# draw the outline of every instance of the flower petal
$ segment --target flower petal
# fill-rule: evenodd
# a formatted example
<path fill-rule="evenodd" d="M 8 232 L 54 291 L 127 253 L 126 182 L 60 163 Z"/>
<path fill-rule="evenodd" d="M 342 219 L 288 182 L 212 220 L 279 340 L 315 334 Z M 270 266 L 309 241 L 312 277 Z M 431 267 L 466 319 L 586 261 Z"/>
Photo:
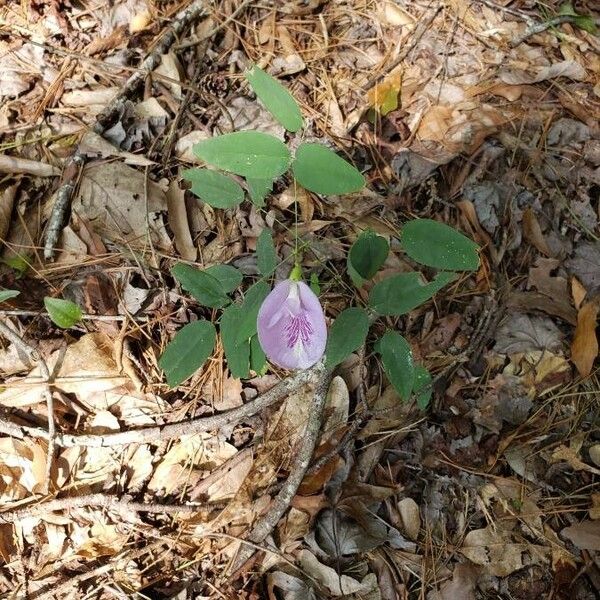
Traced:
<path fill-rule="evenodd" d="M 323 310 L 317 297 L 305 283 L 287 280 L 278 284 L 267 297 L 259 310 L 257 326 L 260 344 L 270 361 L 282 367 L 290 369 L 305 369 L 316 363 L 323 355 L 326 343 L 327 333 Z"/>

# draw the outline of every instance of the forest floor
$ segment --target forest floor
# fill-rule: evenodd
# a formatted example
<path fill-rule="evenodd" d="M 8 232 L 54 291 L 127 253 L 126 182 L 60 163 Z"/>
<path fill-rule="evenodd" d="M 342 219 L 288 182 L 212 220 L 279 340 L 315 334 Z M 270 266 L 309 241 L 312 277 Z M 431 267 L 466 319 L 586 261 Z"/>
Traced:
<path fill-rule="evenodd" d="M 17 599 L 220 598 L 297 600 L 341 597 L 365 600 L 594 599 L 600 589 L 600 384 L 596 325 L 600 302 L 600 48 L 598 3 L 520 0 L 304 0 L 208 2 L 167 44 L 164 36 L 190 1 L 153 0 L 0 2 L 0 288 L 21 292 L 0 304 L 0 597 Z M 175 263 L 234 265 L 251 281 L 257 274 L 256 241 L 265 227 L 273 230 L 281 280 L 288 272 L 297 209 L 305 273 L 317 276 L 328 320 L 348 306 L 365 304 L 371 283 L 356 289 L 346 274 L 346 251 L 367 228 L 391 241 L 384 274 L 413 271 L 414 266 L 397 244 L 399 227 L 410 218 L 427 217 L 455 227 L 480 245 L 481 264 L 404 317 L 385 319 L 409 340 L 414 355 L 434 376 L 433 398 L 427 411 L 399 400 L 369 342 L 337 368 L 329 390 L 321 439 L 312 468 L 254 556 L 241 566 L 236 558 L 241 543 L 291 473 L 315 389 L 295 386 L 285 401 L 211 428 L 197 423 L 277 393 L 288 373 L 277 368 L 243 381 L 230 376 L 220 343 L 202 370 L 170 390 L 157 361 L 179 328 L 199 317 L 216 318 L 184 294 L 170 272 Z M 255 99 L 243 76 L 256 63 L 281 81 L 300 103 L 305 121 L 304 139 L 323 141 L 359 168 L 368 180 L 364 192 L 327 198 L 298 189 L 282 177 L 260 210 L 248 201 L 231 210 L 212 209 L 186 190 L 180 172 L 196 163 L 191 146 L 216 134 L 248 129 L 287 135 Z M 84 318 L 68 330 L 55 326 L 44 309 L 44 296 L 67 298 L 82 307 Z M 44 250 L 53 208 L 67 190 L 70 202 L 54 253 Z M 159 65 L 140 72 L 143 58 L 155 48 L 166 50 Z M 123 87 L 138 72 L 141 87 Z"/>

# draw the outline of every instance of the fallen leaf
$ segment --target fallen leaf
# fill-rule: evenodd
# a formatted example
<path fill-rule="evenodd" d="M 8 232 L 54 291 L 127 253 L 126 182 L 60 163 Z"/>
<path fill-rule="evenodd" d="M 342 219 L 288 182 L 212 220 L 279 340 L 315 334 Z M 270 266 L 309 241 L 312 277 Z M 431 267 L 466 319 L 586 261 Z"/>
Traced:
<path fill-rule="evenodd" d="M 566 60 L 547 66 L 530 66 L 526 69 L 510 66 L 499 71 L 499 77 L 503 82 L 512 85 L 532 84 L 559 77 L 565 77 L 576 81 L 580 81 L 586 78 L 586 70 L 578 63 L 572 60 Z"/>
<path fill-rule="evenodd" d="M 485 567 L 490 574 L 499 577 L 507 576 L 523 567 L 522 553 L 525 549 L 524 544 L 516 544 L 511 541 L 510 532 L 491 525 L 485 528 L 471 531 L 466 535 L 460 552 L 466 556 L 471 562 Z"/>
<path fill-rule="evenodd" d="M 431 597 L 428 594 L 428 600 L 476 600 L 475 591 L 478 575 L 478 569 L 474 565 L 467 563 L 462 563 L 455 566 L 452 576 L 452 580 L 446 582 L 441 586 L 439 591 L 433 593 Z"/>
<path fill-rule="evenodd" d="M 347 424 L 349 412 L 349 393 L 348 388 L 345 382 L 340 376 L 335 376 L 330 385 L 324 409 L 324 413 L 325 417 L 323 421 L 320 443 L 328 442 L 339 435 Z"/>
<path fill-rule="evenodd" d="M 0 173 L 7 173 L 12 175 L 17 174 L 27 174 L 40 177 L 51 177 L 60 175 L 60 170 L 55 166 L 50 164 L 18 157 L 0 154 Z"/>
<path fill-rule="evenodd" d="M 523 233 L 526 239 L 541 253 L 548 257 L 552 256 L 552 253 L 544 236 L 534 211 L 529 207 L 523 212 Z"/>
<path fill-rule="evenodd" d="M 171 242 L 166 233 L 161 214 L 167 210 L 166 196 L 160 186 L 151 180 L 146 181 L 145 174 L 120 162 L 102 162 L 89 164 L 84 169 L 78 193 L 73 202 L 73 210 L 89 221 L 94 230 L 103 238 L 119 244 L 128 243 L 136 249 L 148 249 L 148 233 L 152 236 L 153 244 L 167 250 L 171 247 Z M 147 189 L 147 200 L 144 194 Z"/>
<path fill-rule="evenodd" d="M 557 350 L 562 349 L 562 334 L 553 321 L 545 317 L 533 317 L 520 313 L 513 314 L 499 327 L 496 337 L 495 351 L 506 355 L 534 350 Z"/>
<path fill-rule="evenodd" d="M 241 379 L 228 376 L 223 379 L 221 389 L 221 393 L 213 397 L 213 406 L 215 410 L 222 411 L 238 407 L 243 404 L 242 397 L 242 384 Z"/>
<path fill-rule="evenodd" d="M 180 81 L 180 75 L 182 68 L 175 52 L 171 51 L 161 55 L 161 62 L 154 72 L 169 79 L 167 80 L 163 80 L 164 85 L 171 91 L 175 99 L 180 100 L 181 98 L 182 90 L 181 86 L 178 82 Z"/>
<path fill-rule="evenodd" d="M 571 360 L 575 364 L 580 375 L 583 377 L 589 376 L 592 370 L 594 362 L 599 352 L 599 348 L 596 330 L 598 315 L 600 308 L 600 295 L 593 300 L 585 303 L 579 308 L 576 328 L 571 346 Z"/>
<path fill-rule="evenodd" d="M 576 276 L 586 289 L 589 292 L 600 286 L 600 270 L 597 265 L 600 265 L 600 242 L 586 242 L 584 241 L 576 246 L 573 257 L 565 261 L 565 267 L 569 270 L 570 274 Z"/>
<path fill-rule="evenodd" d="M 2 190 L 0 197 L 0 239 L 5 240 L 10 227 L 14 202 L 17 190 L 18 190 L 19 184 L 11 185 Z"/>
<path fill-rule="evenodd" d="M 175 239 L 175 246 L 182 258 L 188 261 L 195 261 L 197 257 L 197 249 L 193 241 L 190 230 L 188 220 L 185 201 L 185 191 L 180 189 L 177 180 L 173 179 L 170 183 L 166 193 L 166 198 L 168 210 L 168 222 Z"/>
<path fill-rule="evenodd" d="M 307 550 L 303 550 L 299 553 L 298 562 L 302 569 L 322 586 L 331 594 L 336 597 L 352 594 L 365 594 L 377 588 L 377 580 L 374 573 L 369 573 L 360 581 L 345 575 L 339 575 L 336 570 L 321 563 L 314 554 Z"/>
<path fill-rule="evenodd" d="M 600 520 L 587 520 L 561 530 L 561 535 L 567 538 L 577 547 L 582 550 L 587 550 L 600 551 Z"/>
<path fill-rule="evenodd" d="M 580 459 L 577 451 L 572 446 L 566 446 L 561 444 L 552 452 L 551 459 L 551 463 L 563 461 L 567 462 L 572 469 L 576 471 L 588 471 L 596 475 L 600 475 L 600 470 L 589 465 Z"/>
<path fill-rule="evenodd" d="M 587 292 L 581 283 L 576 277 L 571 277 L 571 293 L 575 307 L 578 311 L 586 296 Z"/>
<path fill-rule="evenodd" d="M 419 508 L 416 502 L 411 498 L 407 497 L 402 499 L 397 506 L 399 512 L 402 520 L 403 529 L 406 534 L 411 540 L 416 541 L 421 527 L 421 520 Z"/>

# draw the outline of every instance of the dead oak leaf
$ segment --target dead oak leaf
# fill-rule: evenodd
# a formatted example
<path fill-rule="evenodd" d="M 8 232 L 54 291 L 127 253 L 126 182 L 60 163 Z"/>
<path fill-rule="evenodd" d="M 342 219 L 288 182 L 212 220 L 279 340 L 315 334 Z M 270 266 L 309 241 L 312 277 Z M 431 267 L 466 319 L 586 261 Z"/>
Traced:
<path fill-rule="evenodd" d="M 600 551 L 600 521 L 595 521 L 587 520 L 565 528 L 561 531 L 561 535 L 571 541 L 578 549 Z"/>
<path fill-rule="evenodd" d="M 582 377 L 586 377 L 591 373 L 595 359 L 597 358 L 599 351 L 599 347 L 596 332 L 596 327 L 598 315 L 600 308 L 600 296 L 598 296 L 590 301 L 585 303 L 579 308 L 576 328 L 571 346 L 571 360 L 576 366 L 578 371 Z"/>
<path fill-rule="evenodd" d="M 523 568 L 522 552 L 526 549 L 524 544 L 512 543 L 509 531 L 502 530 L 491 525 L 485 528 L 471 531 L 466 535 L 461 551 L 471 562 L 483 566 L 492 576 L 503 577 Z"/>

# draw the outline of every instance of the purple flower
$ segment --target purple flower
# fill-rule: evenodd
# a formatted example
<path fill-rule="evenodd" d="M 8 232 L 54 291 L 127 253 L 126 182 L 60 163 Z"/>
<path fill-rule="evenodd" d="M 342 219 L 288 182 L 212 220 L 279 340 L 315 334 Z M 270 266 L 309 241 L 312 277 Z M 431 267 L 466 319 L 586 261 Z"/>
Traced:
<path fill-rule="evenodd" d="M 264 301 L 259 311 L 257 326 L 260 345 L 270 361 L 284 368 L 291 369 L 306 369 L 315 364 L 324 354 L 327 336 L 327 330 L 323 310 L 317 297 L 305 283 L 288 279 L 276 285 Z"/>

